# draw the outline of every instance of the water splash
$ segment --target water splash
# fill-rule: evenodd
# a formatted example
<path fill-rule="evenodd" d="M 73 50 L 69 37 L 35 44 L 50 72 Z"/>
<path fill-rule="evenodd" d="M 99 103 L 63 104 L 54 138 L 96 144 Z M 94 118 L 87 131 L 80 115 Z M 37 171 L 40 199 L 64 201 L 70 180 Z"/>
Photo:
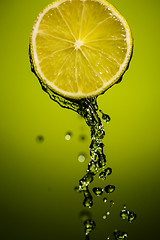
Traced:
<path fill-rule="evenodd" d="M 61 107 L 73 110 L 83 117 L 87 124 L 90 128 L 91 134 L 90 155 L 91 159 L 90 163 L 88 165 L 87 174 L 79 180 L 79 188 L 83 191 L 84 195 L 84 200 L 83 205 L 90 208 L 93 204 L 93 202 L 91 194 L 88 187 L 89 185 L 93 180 L 95 175 L 105 170 L 106 162 L 106 157 L 103 151 L 103 149 L 104 145 L 102 141 L 105 135 L 104 128 L 100 118 L 97 112 L 98 111 L 97 98 L 98 97 L 81 99 L 80 100 L 72 99 L 72 100 L 61 96 L 56 93 L 55 93 L 38 78 L 42 87 L 42 88 L 49 96 L 52 100 L 58 103 Z M 36 74 L 34 70 L 32 62 L 31 63 L 31 70 Z"/>

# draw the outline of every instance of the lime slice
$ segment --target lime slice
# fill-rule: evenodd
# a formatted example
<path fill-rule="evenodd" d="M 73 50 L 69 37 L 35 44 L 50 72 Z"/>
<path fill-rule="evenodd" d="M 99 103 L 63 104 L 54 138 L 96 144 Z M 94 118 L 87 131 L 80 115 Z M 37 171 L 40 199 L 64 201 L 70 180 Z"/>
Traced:
<path fill-rule="evenodd" d="M 30 52 L 34 70 L 39 79 L 53 91 L 63 96 L 74 99 L 97 96 L 102 93 L 118 81 L 125 71 L 130 60 L 133 46 L 132 35 L 128 24 L 123 16 L 111 4 L 104 0 L 62 0 L 58 1 L 55 1 L 42 10 L 35 21 L 30 37 Z"/>

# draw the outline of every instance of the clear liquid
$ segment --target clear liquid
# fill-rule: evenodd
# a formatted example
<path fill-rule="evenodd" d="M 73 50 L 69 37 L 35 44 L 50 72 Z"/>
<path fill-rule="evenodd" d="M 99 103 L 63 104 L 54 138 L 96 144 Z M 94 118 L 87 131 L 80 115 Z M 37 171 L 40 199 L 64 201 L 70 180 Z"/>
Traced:
<path fill-rule="evenodd" d="M 95 175 L 99 174 L 100 179 L 105 179 L 107 175 L 110 175 L 112 171 L 110 168 L 105 169 L 106 163 L 106 157 L 103 151 L 104 145 L 102 141 L 105 135 L 104 127 L 98 114 L 98 110 L 97 99 L 96 97 L 88 99 L 72 100 L 65 98 L 57 94 L 52 91 L 45 85 L 40 81 L 43 90 L 48 93 L 50 98 L 54 101 L 58 103 L 61 107 L 70 109 L 76 112 L 83 117 L 87 124 L 90 128 L 91 133 L 90 156 L 91 160 L 88 165 L 88 170 L 87 168 L 86 173 L 79 181 L 79 186 L 75 188 L 75 192 L 83 192 L 84 197 L 83 204 L 86 208 L 91 208 L 93 204 L 93 198 L 91 192 L 89 188 L 90 183 L 94 180 Z M 95 222 L 89 218 L 88 220 L 84 221 L 86 239 L 89 239 L 90 234 L 95 227 Z M 103 189 L 96 188 L 92 191 L 97 195 L 101 195 L 103 193 Z M 65 137 L 67 141 L 71 139 L 71 134 L 66 133 Z M 109 118 L 107 114 L 107 122 Z M 33 67 L 32 70 L 34 72 Z"/>
<path fill-rule="evenodd" d="M 50 98 L 64 108 L 67 108 L 76 112 L 82 117 L 83 117 L 87 125 L 89 126 L 91 133 L 90 156 L 91 160 L 88 165 L 88 170 L 87 168 L 86 173 L 79 181 L 79 186 L 75 187 L 75 191 L 79 193 L 83 192 L 84 197 L 83 204 L 86 208 L 91 208 L 93 204 L 93 198 L 90 191 L 89 187 L 90 183 L 94 180 L 95 175 L 99 174 L 99 178 L 105 180 L 107 176 L 112 173 L 112 168 L 106 168 L 106 157 L 103 151 L 104 146 L 103 141 L 105 134 L 104 128 L 100 117 L 98 113 L 97 97 L 92 98 L 88 98 L 77 100 L 73 100 L 65 98 L 55 93 L 51 90 L 44 84 L 39 80 L 43 90 L 48 93 Z M 96 227 L 95 222 L 88 215 L 88 219 L 83 222 L 85 226 L 85 232 L 86 240 L 89 240 L 91 231 Z M 100 196 L 101 194 L 102 196 L 104 189 L 106 193 L 112 193 L 115 189 L 115 185 L 108 185 L 103 189 L 96 187 L 92 189 L 95 195 Z M 127 233 L 119 231 L 114 231 L 114 235 L 115 239 L 124 239 L 127 237 Z M 102 110 L 98 111 L 102 114 L 102 120 L 108 123 L 110 121 L 110 117 L 102 112 Z M 136 218 L 136 214 L 132 212 L 129 212 L 128 217 L 128 221 L 131 222 Z M 65 136 L 65 140 L 70 140 L 72 136 L 72 132 L 67 132 Z M 83 153 L 78 156 L 81 162 L 85 160 Z M 111 214 L 108 212 L 102 217 L 105 219 Z M 110 202 L 110 207 L 114 206 L 114 202 L 112 199 Z M 33 67 L 31 61 L 31 70 L 36 74 Z M 125 215 L 121 216 L 122 212 L 121 212 L 120 216 L 123 220 Z M 102 199 L 106 204 L 107 198 Z M 86 140 L 83 136 L 80 140 Z"/>

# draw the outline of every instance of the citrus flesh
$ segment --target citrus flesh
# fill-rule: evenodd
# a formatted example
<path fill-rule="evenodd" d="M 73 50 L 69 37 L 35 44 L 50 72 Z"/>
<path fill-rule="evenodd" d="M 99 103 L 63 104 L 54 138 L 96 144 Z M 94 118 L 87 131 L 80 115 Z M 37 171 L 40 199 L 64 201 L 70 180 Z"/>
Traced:
<path fill-rule="evenodd" d="M 122 15 L 111 4 L 104 0 L 58 0 L 60 1 L 55 1 L 42 10 L 35 21 L 30 37 L 30 49 L 31 57 L 35 72 L 39 79 L 53 91 L 63 96 L 76 99 L 96 96 L 102 93 L 116 82 L 117 82 L 126 69 L 130 60 L 132 51 L 132 35 L 128 24 Z"/>

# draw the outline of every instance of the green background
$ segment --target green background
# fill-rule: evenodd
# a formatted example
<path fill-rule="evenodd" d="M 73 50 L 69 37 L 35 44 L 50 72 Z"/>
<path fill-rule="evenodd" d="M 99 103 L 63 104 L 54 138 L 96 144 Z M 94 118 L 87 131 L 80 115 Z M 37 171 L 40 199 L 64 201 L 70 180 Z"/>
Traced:
<path fill-rule="evenodd" d="M 64 109 L 54 102 L 50 100 L 47 94 L 41 90 L 40 84 L 30 69 L 28 53 L 29 35 L 34 21 L 38 13 L 48 4 L 49 0 L 9 0 L 0 2 L 1 16 L 0 14 L 1 32 L 0 44 L 1 48 L 0 65 L 1 69 L 0 100 L 1 105 L 0 118 L 0 130 L 1 134 L 0 143 L 0 239 L 5 240 L 33 240 L 69 239 L 84 240 L 84 226 L 79 217 L 80 211 L 84 210 L 82 203 L 83 199 L 82 195 L 74 192 L 74 188 L 86 170 L 89 159 L 90 132 L 83 120 L 75 113 L 70 110 Z M 99 107 L 111 117 L 111 122 L 105 125 L 106 134 L 104 141 L 108 164 L 113 170 L 113 174 L 105 181 L 96 180 L 90 187 L 112 184 L 116 185 L 116 191 L 107 198 L 115 201 L 114 207 L 110 208 L 109 203 L 104 204 L 101 197 L 94 197 L 94 207 L 89 211 L 96 223 L 96 228 L 91 235 L 91 240 L 105 240 L 108 235 L 114 240 L 112 233 L 115 228 L 129 232 L 128 240 L 157 239 L 159 235 L 160 171 L 160 112 L 159 99 L 160 95 L 159 58 L 160 54 L 159 41 L 160 36 L 159 27 L 159 18 L 160 4 L 159 0 L 136 0 L 132 1 L 124 0 L 119 1 L 113 0 L 109 2 L 114 4 L 129 22 L 134 38 L 134 53 L 130 66 L 121 83 L 114 86 L 98 99 Z M 137 219 L 131 224 L 121 219 L 119 213 L 125 203 L 128 209 L 137 213 Z M 84 163 L 78 162 L 77 157 L 80 152 L 85 152 L 87 157 Z M 71 131 L 73 135 L 70 141 L 66 141 L 64 137 L 67 131 Z M 37 135 L 44 135 L 44 142 L 38 144 L 36 140 Z M 103 220 L 102 216 L 108 210 L 112 213 L 107 220 Z M 80 134 L 86 134 L 86 141 L 79 141 Z"/>

